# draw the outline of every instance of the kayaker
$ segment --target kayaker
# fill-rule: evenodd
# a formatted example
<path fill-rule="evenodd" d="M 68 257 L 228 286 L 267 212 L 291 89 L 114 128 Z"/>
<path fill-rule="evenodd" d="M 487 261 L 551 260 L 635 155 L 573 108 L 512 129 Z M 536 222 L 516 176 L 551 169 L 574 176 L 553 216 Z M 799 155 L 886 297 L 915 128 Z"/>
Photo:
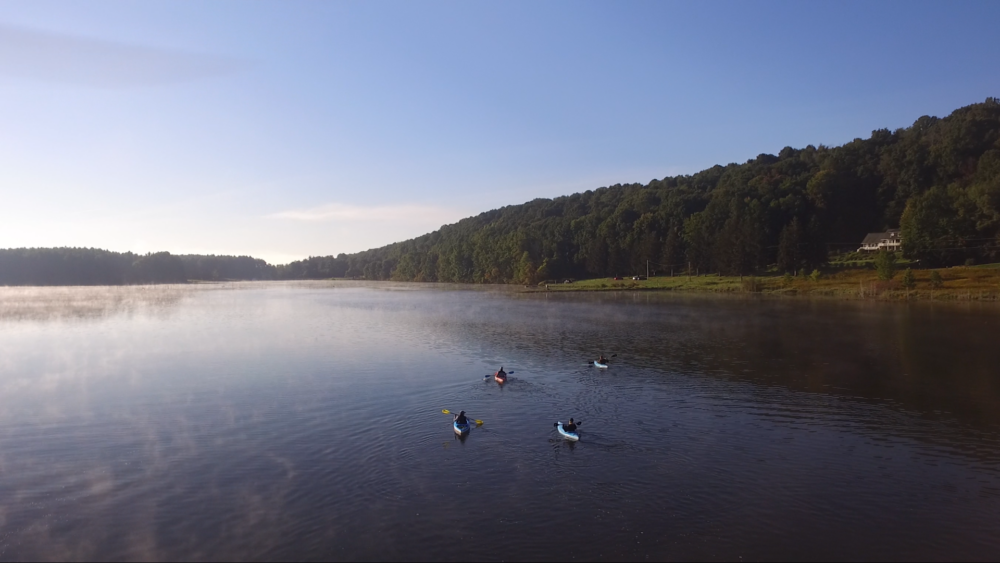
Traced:
<path fill-rule="evenodd" d="M 461 411 L 460 413 L 456 415 L 454 420 L 457 424 L 461 425 L 465 425 L 469 424 L 468 420 L 465 415 L 465 411 Z"/>
<path fill-rule="evenodd" d="M 563 423 L 562 426 L 563 430 L 567 432 L 575 433 L 577 429 L 578 425 L 575 423 L 573 418 L 570 418 L 568 423 Z"/>
<path fill-rule="evenodd" d="M 601 353 L 597 361 L 597 362 L 601 364 L 608 364 L 608 359 L 602 354 Z"/>
<path fill-rule="evenodd" d="M 495 376 L 502 379 L 506 378 L 507 375 L 502 366 L 501 365 L 500 371 L 496 372 Z"/>

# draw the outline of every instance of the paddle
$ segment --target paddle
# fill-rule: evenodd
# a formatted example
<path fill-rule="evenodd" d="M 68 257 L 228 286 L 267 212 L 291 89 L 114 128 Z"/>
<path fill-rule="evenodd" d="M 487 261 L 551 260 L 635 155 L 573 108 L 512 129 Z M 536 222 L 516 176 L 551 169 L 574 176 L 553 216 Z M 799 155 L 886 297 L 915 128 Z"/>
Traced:
<path fill-rule="evenodd" d="M 582 421 L 576 421 L 575 423 L 577 427 L 578 426 L 582 425 Z M 558 427 L 560 423 L 558 422 L 557 422 L 553 424 L 554 427 Z"/>
<path fill-rule="evenodd" d="M 483 421 L 481 420 L 475 420 L 476 425 L 479 426 L 483 424 Z M 443 408 L 442 413 L 447 414 L 452 414 L 448 409 L 444 409 Z"/>

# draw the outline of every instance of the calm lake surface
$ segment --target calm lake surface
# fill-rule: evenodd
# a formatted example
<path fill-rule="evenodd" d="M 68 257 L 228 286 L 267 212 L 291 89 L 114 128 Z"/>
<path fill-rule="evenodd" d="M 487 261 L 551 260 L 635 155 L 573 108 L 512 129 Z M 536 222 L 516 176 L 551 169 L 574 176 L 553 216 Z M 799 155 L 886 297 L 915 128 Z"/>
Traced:
<path fill-rule="evenodd" d="M 667 294 L 521 294 L 500 290 L 347 282 L 129 288 L 0 288 L 0 559 L 483 560 L 1000 559 L 1000 309 L 988 306 L 678 297 Z M 486 423 L 458 440 L 443 409 L 464 410 Z M 552 423 L 572 416 L 583 421 L 582 440 L 574 445 L 559 438 Z M 587 364 L 599 353 L 618 354 L 607 371 Z M 513 373 L 505 386 L 483 378 L 501 366 Z"/>

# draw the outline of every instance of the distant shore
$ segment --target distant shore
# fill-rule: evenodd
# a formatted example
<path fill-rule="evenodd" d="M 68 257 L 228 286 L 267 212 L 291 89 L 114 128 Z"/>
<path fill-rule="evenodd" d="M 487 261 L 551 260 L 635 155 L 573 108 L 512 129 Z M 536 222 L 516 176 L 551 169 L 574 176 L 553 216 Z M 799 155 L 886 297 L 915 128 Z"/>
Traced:
<path fill-rule="evenodd" d="M 524 293 L 555 293 L 640 291 L 732 295 L 762 295 L 780 297 L 883 300 L 960 301 L 1000 302 L 1000 264 L 920 270 L 912 270 L 912 287 L 906 287 L 904 270 L 897 271 L 890 281 L 882 281 L 874 270 L 867 268 L 833 269 L 813 274 L 789 276 L 771 274 L 751 276 L 722 276 L 715 274 L 661 276 L 609 278 L 550 281 L 535 285 L 495 284 L 458 284 L 423 282 L 366 280 L 362 278 L 328 278 L 304 280 L 206 280 L 190 279 L 182 283 L 146 284 L 92 284 L 0 285 L 0 288 L 25 290 L 35 288 L 92 288 L 109 287 L 140 290 L 157 286 L 188 286 L 257 287 L 261 284 L 343 282 L 362 284 L 394 283 L 401 286 L 420 285 L 431 287 L 454 285 L 480 289 L 499 288 Z M 940 283 L 934 283 L 932 272 L 937 272 Z"/>
<path fill-rule="evenodd" d="M 624 277 L 620 279 L 602 278 L 543 284 L 528 287 L 528 292 L 667 291 L 734 294 L 739 293 L 781 296 L 836 298 L 847 299 L 987 301 L 1000 301 L 1000 263 L 984 266 L 956 267 L 933 270 L 913 270 L 913 285 L 909 288 L 905 287 L 903 271 L 898 271 L 890 281 L 879 280 L 877 273 L 870 269 L 847 269 L 819 274 L 815 277 L 808 275 L 788 276 L 770 275 L 758 276 L 680 275 L 643 278 Z M 941 278 L 939 287 L 932 280 L 932 271 L 937 271 Z"/>

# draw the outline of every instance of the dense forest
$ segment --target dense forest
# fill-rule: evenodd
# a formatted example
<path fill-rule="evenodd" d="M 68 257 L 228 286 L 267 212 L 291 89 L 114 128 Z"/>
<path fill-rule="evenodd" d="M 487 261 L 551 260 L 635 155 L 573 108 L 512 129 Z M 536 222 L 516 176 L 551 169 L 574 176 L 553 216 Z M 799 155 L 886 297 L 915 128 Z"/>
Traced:
<path fill-rule="evenodd" d="M 534 283 L 550 279 L 596 277 L 645 273 L 647 261 L 653 269 L 741 275 L 765 271 L 792 272 L 825 264 L 832 253 L 856 250 L 866 233 L 900 227 L 904 255 L 927 267 L 1000 260 L 1000 99 L 992 98 L 957 110 L 945 118 L 922 116 L 910 127 L 892 131 L 882 129 L 838 147 L 810 146 L 800 149 L 785 147 L 776 155 L 762 154 L 742 164 L 718 165 L 692 175 L 662 178 L 646 184 L 617 185 L 553 199 L 542 199 L 486 212 L 414 239 L 350 255 L 314 257 L 277 267 L 250 257 L 214 256 L 176 256 L 165 252 L 143 255 L 88 249 L 0 249 L 0 285 L 110 284 L 242 279 L 314 279 L 348 277 L 382 280 L 493 283 Z"/>
<path fill-rule="evenodd" d="M 18 249 L 0 249 L 0 285 L 108 285 L 158 283 L 183 283 L 189 280 L 235 280 L 274 279 L 277 275 L 277 268 L 261 260 L 246 256 L 173 255 L 167 252 L 162 252 L 139 255 L 128 252 L 120 253 L 97 249 L 75 248 L 22 248 Z"/>
<path fill-rule="evenodd" d="M 825 264 L 831 252 L 855 251 L 866 233 L 901 227 L 905 255 L 928 267 L 997 259 L 1000 248 L 1000 101 L 989 97 L 985 102 L 958 109 L 946 118 L 920 117 L 911 127 L 890 131 L 884 128 L 839 147 L 809 146 L 798 150 L 787 146 L 776 155 L 762 154 L 742 164 L 713 167 L 690 176 L 669 177 L 646 184 L 617 185 L 554 199 L 542 199 L 486 212 L 420 237 L 352 255 L 311 258 L 282 267 L 282 278 L 364 277 L 368 279 L 492 283 L 528 283 L 566 277 L 598 277 L 645 272 L 647 260 L 663 273 L 667 269 L 742 275 L 775 267 L 782 272 Z"/>

